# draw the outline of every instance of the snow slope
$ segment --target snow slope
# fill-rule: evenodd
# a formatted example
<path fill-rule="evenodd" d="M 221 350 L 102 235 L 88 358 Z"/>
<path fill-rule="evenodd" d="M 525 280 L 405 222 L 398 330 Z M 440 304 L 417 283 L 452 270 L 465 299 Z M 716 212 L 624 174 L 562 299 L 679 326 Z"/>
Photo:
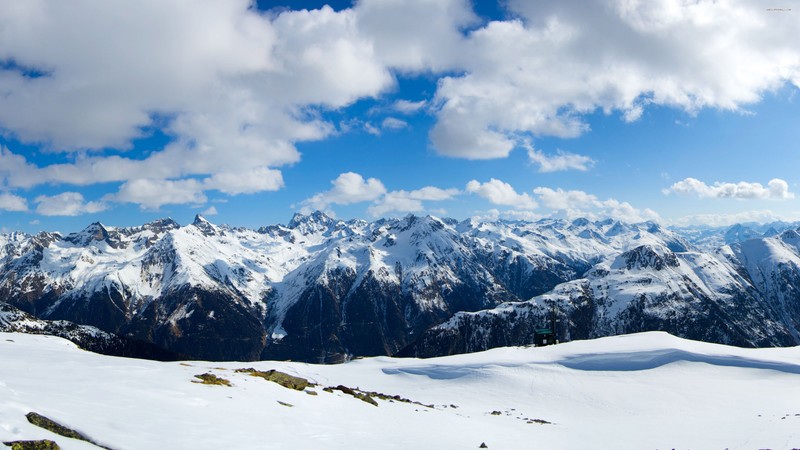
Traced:
<path fill-rule="evenodd" d="M 50 438 L 66 449 L 97 449 L 91 445 L 58 436 L 28 424 L 24 415 L 32 410 L 82 432 L 99 443 L 115 449 L 189 448 L 196 449 L 244 448 L 275 449 L 431 448 L 444 449 L 477 448 L 483 441 L 490 449 L 569 448 L 720 448 L 739 449 L 800 447 L 800 348 L 746 349 L 683 340 L 658 331 L 536 348 L 499 348 L 484 352 L 425 360 L 378 357 L 332 366 L 284 362 L 218 363 L 205 362 L 167 363 L 102 356 L 78 350 L 72 343 L 53 337 L 0 333 L 0 441 Z M 247 367 L 279 370 L 318 382 L 314 396 L 232 370 Z M 374 406 L 337 391 L 327 392 L 320 388 L 339 384 L 403 397 L 435 407 L 381 400 Z M 192 384 L 193 376 L 207 372 L 231 380 L 233 387 Z"/>

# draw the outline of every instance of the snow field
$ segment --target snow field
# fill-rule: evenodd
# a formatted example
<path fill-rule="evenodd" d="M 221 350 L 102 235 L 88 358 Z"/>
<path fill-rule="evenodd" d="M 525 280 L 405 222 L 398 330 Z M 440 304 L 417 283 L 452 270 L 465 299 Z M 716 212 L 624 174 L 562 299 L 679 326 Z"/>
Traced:
<path fill-rule="evenodd" d="M 59 338 L 0 332 L 0 441 L 52 438 L 64 449 L 88 449 L 97 447 L 55 435 L 27 423 L 24 414 L 34 410 L 115 449 L 189 448 L 196 449 L 252 448 L 257 449 L 422 448 L 455 449 L 477 448 L 483 442 L 493 449 L 650 448 L 800 448 L 800 347 L 775 349 L 742 349 L 679 339 L 656 332 L 569 343 L 545 348 L 500 348 L 485 352 L 430 359 L 367 358 L 333 366 L 268 361 L 241 363 L 190 362 L 168 363 L 109 357 L 85 352 Z M 279 370 L 317 382 L 316 395 L 296 391 L 233 370 L 248 367 Z M 377 407 L 338 391 L 324 392 L 321 387 L 341 385 L 400 396 L 435 407 L 376 399 Z M 209 372 L 231 381 L 232 387 L 197 384 L 194 375 Z M 527 423 L 532 419 L 546 420 L 551 424 Z"/>

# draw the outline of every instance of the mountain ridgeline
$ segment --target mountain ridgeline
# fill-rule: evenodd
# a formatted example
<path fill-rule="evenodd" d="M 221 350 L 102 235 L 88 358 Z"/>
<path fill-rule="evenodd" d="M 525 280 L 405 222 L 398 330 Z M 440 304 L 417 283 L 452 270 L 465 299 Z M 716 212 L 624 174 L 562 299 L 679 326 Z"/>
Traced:
<path fill-rule="evenodd" d="M 0 329 L 20 328 L 20 321 L 67 321 L 100 329 L 138 347 L 163 349 L 165 354 L 216 360 L 292 359 L 313 362 L 340 362 L 355 356 L 386 355 L 431 356 L 476 351 L 498 346 L 532 344 L 536 330 L 555 322 L 558 339 L 579 339 L 658 329 L 686 338 L 745 346 L 779 346 L 800 344 L 800 234 L 791 226 L 754 236 L 745 229 L 680 233 L 650 223 L 628 224 L 613 220 L 463 221 L 414 216 L 373 222 L 336 220 L 318 211 L 308 215 L 295 215 L 288 225 L 276 225 L 253 230 L 213 224 L 199 216 L 187 227 L 166 218 L 137 227 L 117 228 L 95 223 L 78 233 L 0 234 L 0 302 L 7 303 Z M 712 249 L 699 243 L 715 242 L 716 236 L 731 242 Z"/>

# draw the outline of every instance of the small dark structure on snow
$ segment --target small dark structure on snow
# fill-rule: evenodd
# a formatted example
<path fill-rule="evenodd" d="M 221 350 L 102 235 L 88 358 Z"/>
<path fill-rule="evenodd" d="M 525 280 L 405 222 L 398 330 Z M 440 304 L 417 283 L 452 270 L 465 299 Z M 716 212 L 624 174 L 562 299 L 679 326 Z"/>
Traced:
<path fill-rule="evenodd" d="M 543 346 L 555 344 L 555 338 L 554 334 L 552 330 L 548 328 L 541 328 L 535 330 L 534 343 L 535 346 Z"/>

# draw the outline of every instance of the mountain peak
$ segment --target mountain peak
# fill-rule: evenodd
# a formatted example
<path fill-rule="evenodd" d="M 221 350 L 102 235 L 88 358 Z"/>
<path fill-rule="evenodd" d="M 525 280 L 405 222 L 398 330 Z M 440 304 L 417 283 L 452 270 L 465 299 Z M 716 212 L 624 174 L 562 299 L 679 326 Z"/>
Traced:
<path fill-rule="evenodd" d="M 99 242 L 105 242 L 113 248 L 118 248 L 123 245 L 119 233 L 117 229 L 112 227 L 107 227 L 99 222 L 93 222 L 81 231 L 79 232 L 68 235 L 65 239 L 67 241 L 77 245 L 85 246 L 94 241 Z"/>
<path fill-rule="evenodd" d="M 216 226 L 210 222 L 201 215 L 197 214 L 192 224 L 192 225 L 201 231 L 203 235 L 208 236 L 213 236 L 218 234 L 218 230 Z"/>
<path fill-rule="evenodd" d="M 611 267 L 613 269 L 620 269 L 624 268 L 628 270 L 637 269 L 646 269 L 651 268 L 657 271 L 663 270 L 666 266 L 673 267 L 679 266 L 679 262 L 674 253 L 665 247 L 653 245 L 642 245 L 623 253 L 617 257 Z"/>
<path fill-rule="evenodd" d="M 287 226 L 291 229 L 295 229 L 303 233 L 309 233 L 325 231 L 331 228 L 334 224 L 335 220 L 323 212 L 318 210 L 317 210 L 307 215 L 300 213 L 295 213 L 291 220 Z"/>
<path fill-rule="evenodd" d="M 142 228 L 150 230 L 156 232 L 162 231 L 166 231 L 179 228 L 180 226 L 176 221 L 169 217 L 157 219 L 143 225 Z M 196 216 L 195 222 L 199 216 Z"/>

